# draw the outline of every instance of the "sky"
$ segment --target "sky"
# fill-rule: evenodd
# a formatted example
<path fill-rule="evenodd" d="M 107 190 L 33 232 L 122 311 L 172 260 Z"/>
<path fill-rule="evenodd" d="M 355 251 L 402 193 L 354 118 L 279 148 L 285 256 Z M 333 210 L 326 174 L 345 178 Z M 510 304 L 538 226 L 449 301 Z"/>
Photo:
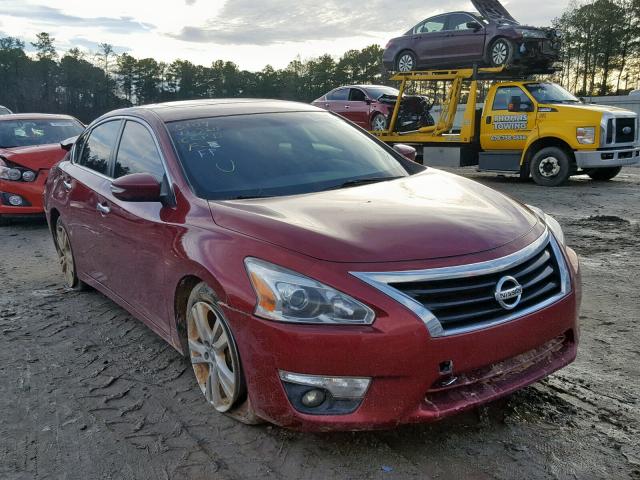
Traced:
<path fill-rule="evenodd" d="M 88 53 L 96 52 L 100 43 L 111 43 L 117 53 L 126 52 L 138 58 L 151 57 L 168 63 L 178 58 L 207 66 L 217 59 L 233 61 L 242 69 L 259 70 L 268 64 L 280 69 L 298 56 L 303 60 L 328 53 L 337 58 L 349 49 L 361 49 L 376 42 L 384 47 L 389 39 L 403 33 L 421 20 L 438 13 L 457 10 L 475 10 L 469 0 L 188 0 L 45 0 L 0 0 L 0 36 L 13 36 L 22 39 L 28 46 L 37 33 L 45 31 L 51 34 L 60 53 L 76 46 Z M 569 0 L 511 0 L 502 2 L 516 19 L 524 24 L 546 26 L 566 9 Z"/>

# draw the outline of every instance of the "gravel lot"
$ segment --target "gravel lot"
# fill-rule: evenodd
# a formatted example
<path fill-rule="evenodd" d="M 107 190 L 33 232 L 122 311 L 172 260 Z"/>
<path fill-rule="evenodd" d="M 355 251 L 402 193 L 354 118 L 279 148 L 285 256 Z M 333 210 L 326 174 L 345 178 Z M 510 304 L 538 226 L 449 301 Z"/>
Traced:
<path fill-rule="evenodd" d="M 640 479 L 640 297 L 640 169 L 629 168 L 613 181 L 602 185 L 579 176 L 562 188 L 549 189 L 464 169 L 463 174 L 539 207 L 556 216 L 582 260 L 584 292 L 581 320 L 581 342 L 577 362 L 551 377 L 490 406 L 436 424 L 406 427 L 386 432 L 326 434 L 306 434 L 291 432 L 267 425 L 247 427 L 216 413 L 204 403 L 187 361 L 143 325 L 98 292 L 79 293 L 63 291 L 53 245 L 43 221 L 21 221 L 0 229 L 0 479 L 219 479 L 272 478 L 284 479 L 439 478 L 509 479 L 514 478 Z"/>

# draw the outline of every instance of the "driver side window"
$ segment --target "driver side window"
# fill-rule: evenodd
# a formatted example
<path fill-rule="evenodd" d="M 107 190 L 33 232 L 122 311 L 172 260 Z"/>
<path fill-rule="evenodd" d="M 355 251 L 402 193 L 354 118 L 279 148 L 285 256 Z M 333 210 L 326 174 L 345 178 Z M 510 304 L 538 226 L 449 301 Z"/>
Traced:
<path fill-rule="evenodd" d="M 350 93 L 349 100 L 352 101 L 364 102 L 366 100 L 366 96 L 362 90 L 354 88 L 352 88 L 351 90 L 350 88 Z"/>
<path fill-rule="evenodd" d="M 501 87 L 497 89 L 492 108 L 494 111 L 505 110 L 505 111 L 509 109 L 509 105 L 513 97 L 520 97 L 520 111 L 533 111 L 533 105 L 531 101 L 521 88 L 514 86 L 509 87 Z"/>

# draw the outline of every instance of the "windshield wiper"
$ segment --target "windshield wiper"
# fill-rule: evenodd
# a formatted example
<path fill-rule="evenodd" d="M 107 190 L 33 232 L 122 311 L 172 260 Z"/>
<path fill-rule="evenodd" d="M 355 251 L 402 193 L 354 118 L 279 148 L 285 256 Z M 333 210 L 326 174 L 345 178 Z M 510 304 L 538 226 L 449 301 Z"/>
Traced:
<path fill-rule="evenodd" d="M 404 178 L 404 176 L 393 176 L 391 177 L 374 177 L 364 178 L 347 181 L 341 184 L 331 187 L 326 190 L 332 190 L 344 188 L 352 187 L 385 181 L 396 180 L 394 179 Z"/>

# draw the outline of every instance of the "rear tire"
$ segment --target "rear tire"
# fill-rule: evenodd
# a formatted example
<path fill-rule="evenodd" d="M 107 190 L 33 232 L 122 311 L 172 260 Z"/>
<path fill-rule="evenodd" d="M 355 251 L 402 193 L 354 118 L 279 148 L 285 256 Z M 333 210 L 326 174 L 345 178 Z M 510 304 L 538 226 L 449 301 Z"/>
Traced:
<path fill-rule="evenodd" d="M 417 63 L 415 54 L 410 51 L 403 51 L 398 55 L 396 63 L 396 70 L 399 72 L 408 72 L 416 69 Z"/>
<path fill-rule="evenodd" d="M 608 181 L 612 179 L 618 175 L 623 167 L 608 167 L 606 168 L 601 168 L 591 169 L 587 171 L 588 176 L 595 181 Z"/>
<path fill-rule="evenodd" d="M 56 223 L 54 242 L 63 274 L 64 283 L 65 287 L 72 290 L 81 291 L 86 290 L 87 286 L 83 281 L 78 278 L 75 260 L 68 231 L 59 216 Z"/>
<path fill-rule="evenodd" d="M 505 38 L 499 38 L 492 43 L 489 49 L 488 56 L 488 63 L 493 67 L 506 67 L 510 66 L 513 60 L 515 46 L 513 42 Z"/>
<path fill-rule="evenodd" d="M 571 162 L 568 154 L 562 149 L 558 147 L 545 147 L 535 153 L 531 161 L 531 175 L 536 184 L 543 186 L 557 186 L 561 185 L 567 181 L 570 175 L 571 167 Z"/>

